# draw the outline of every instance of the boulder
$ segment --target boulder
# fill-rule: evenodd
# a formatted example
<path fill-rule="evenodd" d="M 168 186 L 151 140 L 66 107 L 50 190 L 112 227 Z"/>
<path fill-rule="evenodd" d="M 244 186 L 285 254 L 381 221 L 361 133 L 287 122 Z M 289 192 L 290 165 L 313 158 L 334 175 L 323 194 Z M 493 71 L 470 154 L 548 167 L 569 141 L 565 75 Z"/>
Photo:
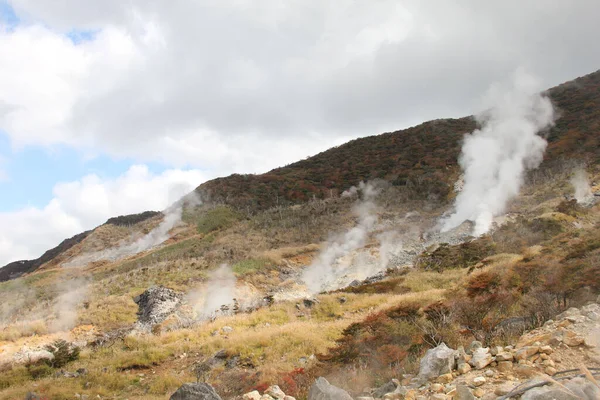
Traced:
<path fill-rule="evenodd" d="M 308 395 L 308 400 L 352 400 L 352 397 L 344 390 L 335 386 L 330 384 L 325 378 L 319 377 L 313 384 L 310 389 Z"/>
<path fill-rule="evenodd" d="M 150 288 L 140 295 L 135 297 L 134 301 L 138 306 L 138 319 L 140 323 L 149 327 L 162 322 L 170 315 L 172 314 L 180 303 L 182 298 L 181 294 L 163 286 L 156 286 Z"/>
<path fill-rule="evenodd" d="M 469 361 L 470 365 L 477 369 L 482 369 L 489 365 L 493 360 L 492 356 L 489 352 L 489 348 L 479 348 L 475 350 L 474 349 L 472 359 Z"/>
<path fill-rule="evenodd" d="M 486 383 L 486 378 L 482 376 L 478 376 L 473 379 L 473 385 L 477 387 L 481 386 Z"/>
<path fill-rule="evenodd" d="M 468 347 L 467 352 L 467 354 L 471 354 L 478 349 L 483 347 L 482 343 L 478 341 L 472 341 Z"/>
<path fill-rule="evenodd" d="M 432 379 L 444 374 L 451 373 L 454 368 L 455 362 L 455 350 L 448 347 L 443 343 L 436 347 L 428 350 L 422 359 L 421 358 L 419 373 L 417 378 L 422 382 Z"/>
<path fill-rule="evenodd" d="M 600 389 L 587 379 L 577 377 L 563 383 L 567 390 L 554 386 L 547 386 L 535 388 L 528 391 L 522 395 L 521 400 L 573 400 L 577 399 L 582 400 L 595 400 L 600 399 Z"/>
<path fill-rule="evenodd" d="M 181 386 L 170 398 L 170 400 L 221 400 L 221 398 L 216 392 L 212 386 L 206 383 L 186 383 Z"/>

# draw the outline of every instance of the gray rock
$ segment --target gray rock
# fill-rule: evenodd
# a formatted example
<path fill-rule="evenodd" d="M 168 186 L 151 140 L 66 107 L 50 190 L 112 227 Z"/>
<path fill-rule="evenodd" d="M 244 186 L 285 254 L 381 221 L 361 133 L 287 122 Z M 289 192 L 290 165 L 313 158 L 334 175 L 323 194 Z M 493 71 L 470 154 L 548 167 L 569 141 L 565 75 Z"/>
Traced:
<path fill-rule="evenodd" d="M 456 393 L 454 399 L 455 400 L 475 400 L 475 398 L 467 386 L 463 385 L 457 385 L 456 388 Z"/>
<path fill-rule="evenodd" d="M 472 359 L 469 361 L 470 365 L 477 369 L 482 369 L 489 365 L 493 360 L 488 348 L 477 348 L 473 353 Z"/>
<path fill-rule="evenodd" d="M 386 394 L 392 392 L 394 392 L 398 386 L 397 382 L 391 381 L 389 381 L 383 385 L 378 388 L 375 389 L 372 394 L 374 398 L 381 398 Z"/>
<path fill-rule="evenodd" d="M 186 383 L 179 388 L 170 398 L 170 400 L 221 400 L 221 397 L 219 396 L 211 385 L 204 383 Z"/>
<path fill-rule="evenodd" d="M 275 385 L 268 387 L 264 394 L 266 394 L 276 399 L 283 400 L 283 399 L 286 395 L 280 388 L 279 386 Z"/>
<path fill-rule="evenodd" d="M 467 354 L 471 354 L 478 349 L 483 347 L 482 343 L 478 341 L 472 341 L 469 346 L 467 350 Z"/>
<path fill-rule="evenodd" d="M 332 385 L 323 377 L 319 377 L 314 383 L 311 387 L 308 394 L 308 400 L 352 400 L 352 398 L 346 391 L 342 389 Z"/>
<path fill-rule="evenodd" d="M 25 400 L 41 400 L 41 397 L 35 393 L 33 392 L 28 392 L 25 398 Z"/>
<path fill-rule="evenodd" d="M 156 286 L 150 288 L 140 295 L 135 297 L 134 301 L 138 306 L 138 319 L 141 324 L 147 327 L 163 322 L 167 317 L 173 313 L 181 301 L 182 295 L 171 289 L 161 286 Z"/>
<path fill-rule="evenodd" d="M 419 373 L 417 378 L 421 383 L 447 373 L 451 373 L 454 368 L 455 362 L 455 351 L 447 346 L 443 343 L 436 347 L 428 350 L 422 359 L 421 358 Z"/>
<path fill-rule="evenodd" d="M 520 400 L 573 400 L 577 399 L 582 400 L 595 400 L 600 399 L 600 388 L 599 388 L 591 382 L 583 378 L 575 378 L 563 383 L 568 390 L 554 386 L 545 386 L 532 389 L 523 394 Z"/>

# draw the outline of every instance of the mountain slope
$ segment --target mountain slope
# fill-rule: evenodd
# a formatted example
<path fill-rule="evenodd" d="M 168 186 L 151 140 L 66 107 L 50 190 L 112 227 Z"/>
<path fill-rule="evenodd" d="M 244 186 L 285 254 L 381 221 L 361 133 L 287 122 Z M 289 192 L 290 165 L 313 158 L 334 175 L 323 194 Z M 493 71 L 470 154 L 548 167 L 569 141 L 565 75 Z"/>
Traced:
<path fill-rule="evenodd" d="M 363 180 L 382 178 L 409 190 L 411 195 L 417 198 L 435 197 L 442 199 L 449 194 L 456 169 L 463 135 L 476 129 L 476 121 L 471 116 L 459 119 L 444 119 L 431 121 L 403 130 L 357 139 L 293 164 L 258 175 L 234 175 L 209 181 L 199 186 L 196 190 L 209 200 L 252 209 L 265 209 L 277 204 L 304 202 L 312 197 L 327 198 L 333 193 L 340 193 Z M 577 157 L 598 161 L 600 155 L 600 70 L 560 85 L 547 91 L 560 116 L 553 128 L 547 134 L 549 145 L 542 169 L 563 157 Z"/>

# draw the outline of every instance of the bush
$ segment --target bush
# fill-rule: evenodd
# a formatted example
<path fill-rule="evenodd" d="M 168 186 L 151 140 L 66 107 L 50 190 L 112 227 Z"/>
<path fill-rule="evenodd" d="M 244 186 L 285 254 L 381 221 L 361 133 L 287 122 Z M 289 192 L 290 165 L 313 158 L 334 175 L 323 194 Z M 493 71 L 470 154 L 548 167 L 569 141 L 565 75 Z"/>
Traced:
<path fill-rule="evenodd" d="M 238 275 L 244 275 L 261 269 L 265 267 L 269 264 L 267 260 L 263 259 L 246 259 L 235 263 L 232 267 L 233 272 Z"/>
<path fill-rule="evenodd" d="M 45 363 L 36 363 L 34 364 L 30 364 L 26 366 L 28 372 L 33 379 L 40 379 L 51 375 L 54 369 L 49 365 Z"/>
<path fill-rule="evenodd" d="M 426 270 L 431 270 L 441 272 L 447 269 L 462 268 L 467 268 L 474 265 L 486 257 L 494 254 L 495 250 L 494 245 L 490 238 L 485 236 L 480 238 L 457 245 L 452 246 L 447 243 L 440 244 L 437 249 L 431 252 L 425 252 L 420 255 L 417 260 L 417 266 Z"/>
<path fill-rule="evenodd" d="M 500 275 L 496 272 L 490 271 L 485 271 L 474 275 L 468 280 L 466 288 L 468 296 L 472 298 L 476 296 L 487 294 L 492 294 L 498 289 L 501 284 L 501 279 Z"/>
<path fill-rule="evenodd" d="M 55 368 L 61 368 L 70 362 L 78 359 L 80 352 L 80 348 L 64 340 L 57 340 L 52 343 L 44 347 L 54 355 L 54 359 L 45 361 L 49 366 Z"/>
<path fill-rule="evenodd" d="M 217 206 L 205 212 L 205 214 L 198 220 L 197 229 L 199 233 L 207 234 L 220 229 L 224 229 L 229 227 L 236 221 L 240 219 L 240 215 L 228 206 Z"/>

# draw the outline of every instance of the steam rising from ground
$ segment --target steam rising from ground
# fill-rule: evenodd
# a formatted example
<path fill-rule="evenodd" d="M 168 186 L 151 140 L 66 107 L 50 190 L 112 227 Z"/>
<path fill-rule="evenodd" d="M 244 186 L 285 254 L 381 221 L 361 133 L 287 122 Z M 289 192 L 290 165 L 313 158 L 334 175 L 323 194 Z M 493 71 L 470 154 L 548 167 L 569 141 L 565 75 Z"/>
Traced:
<path fill-rule="evenodd" d="M 53 331 L 71 330 L 76 325 L 78 314 L 78 310 L 83 302 L 85 301 L 88 295 L 88 282 L 84 279 L 79 278 L 60 283 L 57 287 L 58 291 L 61 293 L 57 298 L 52 311 L 57 318 L 51 322 L 49 327 Z"/>
<path fill-rule="evenodd" d="M 84 265 L 90 262 L 102 260 L 116 260 L 142 252 L 159 245 L 170 238 L 169 232 L 182 221 L 183 210 L 188 207 L 193 207 L 203 204 L 196 192 L 191 192 L 175 203 L 164 211 L 163 210 L 164 217 L 160 224 L 150 232 L 132 243 L 122 245 L 115 248 L 111 248 L 82 256 L 64 264 L 67 266 Z"/>
<path fill-rule="evenodd" d="M 342 196 L 347 196 L 362 195 L 362 199 L 356 206 L 354 211 L 358 219 L 357 225 L 344 233 L 333 238 L 321 252 L 311 265 L 303 271 L 302 279 L 311 293 L 317 293 L 322 291 L 344 273 L 347 268 L 351 266 L 352 260 L 347 257 L 354 251 L 364 246 L 368 237 L 369 232 L 373 229 L 377 221 L 377 216 L 375 212 L 375 205 L 374 200 L 379 191 L 371 184 L 361 182 L 358 188 L 354 187 L 348 191 L 343 193 Z"/>
<path fill-rule="evenodd" d="M 209 278 L 203 288 L 199 290 L 193 291 L 188 294 L 188 300 L 193 306 L 198 319 L 203 320 L 209 319 L 218 314 L 218 312 L 223 305 L 231 307 L 234 301 L 237 280 L 230 266 L 226 264 L 222 264 L 219 268 L 211 272 Z"/>
<path fill-rule="evenodd" d="M 535 79 L 520 70 L 515 76 L 512 88 L 505 90 L 494 86 L 487 95 L 489 110 L 476 117 L 482 128 L 466 136 L 463 145 L 459 163 L 464 171 L 464 188 L 456 198 L 454 214 L 442 221 L 442 231 L 451 230 L 467 220 L 475 221 L 474 235 L 478 236 L 487 232 L 491 227 L 494 217 L 504 212 L 507 202 L 518 194 L 523 182 L 524 174 L 527 170 L 536 168 L 541 163 L 547 142 L 537 133 L 553 125 L 554 112 L 551 102 L 546 96 L 539 94 L 539 87 Z"/>
<path fill-rule="evenodd" d="M 578 204 L 588 205 L 593 203 L 595 199 L 590 185 L 588 176 L 587 172 L 583 169 L 576 170 L 571 178 L 570 182 L 573 187 L 575 191 L 574 196 Z"/>

